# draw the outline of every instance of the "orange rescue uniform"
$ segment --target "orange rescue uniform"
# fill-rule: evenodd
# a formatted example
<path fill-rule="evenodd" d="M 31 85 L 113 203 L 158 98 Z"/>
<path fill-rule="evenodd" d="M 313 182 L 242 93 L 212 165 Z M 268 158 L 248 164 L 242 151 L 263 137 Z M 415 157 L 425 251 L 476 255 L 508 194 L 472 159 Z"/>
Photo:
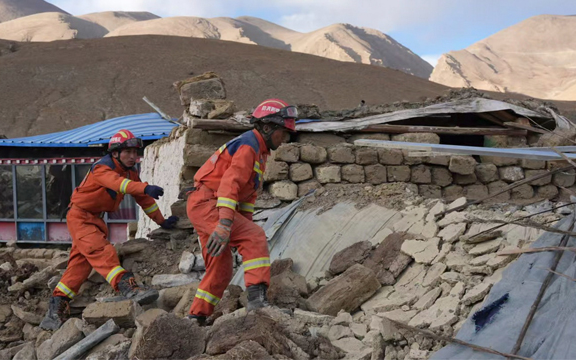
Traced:
<path fill-rule="evenodd" d="M 187 214 L 199 237 L 202 247 L 202 252 L 206 267 L 206 273 L 200 283 L 189 313 L 193 315 L 208 316 L 212 314 L 214 307 L 219 301 L 232 278 L 233 262 L 231 250 L 226 250 L 218 257 L 209 256 L 206 247 L 209 238 L 221 218 L 233 219 L 229 246 L 237 248 L 243 259 L 245 286 L 249 286 L 263 283 L 269 286 L 270 278 L 270 261 L 267 240 L 263 229 L 251 221 L 258 190 L 262 183 L 266 160 L 269 152 L 264 140 L 258 131 L 253 130 L 243 134 L 227 143 L 214 153 L 208 161 L 199 169 L 194 178 L 196 190 L 189 194 L 187 202 Z"/>
<path fill-rule="evenodd" d="M 77 294 L 80 287 L 90 274 L 93 268 L 105 278 L 115 290 L 122 274 L 126 272 L 121 266 L 115 249 L 107 239 L 108 235 L 108 229 L 103 219 L 104 213 L 117 211 L 123 199 L 125 194 L 130 194 L 153 221 L 160 225 L 165 220 L 153 198 L 145 194 L 144 190 L 148 183 L 142 183 L 137 172 L 133 170 L 125 170 L 118 161 L 108 154 L 93 165 L 90 171 L 73 193 L 67 215 L 67 225 L 72 238 L 72 246 L 67 268 L 60 281 L 53 292 L 53 296 L 65 296 L 71 299 Z"/>

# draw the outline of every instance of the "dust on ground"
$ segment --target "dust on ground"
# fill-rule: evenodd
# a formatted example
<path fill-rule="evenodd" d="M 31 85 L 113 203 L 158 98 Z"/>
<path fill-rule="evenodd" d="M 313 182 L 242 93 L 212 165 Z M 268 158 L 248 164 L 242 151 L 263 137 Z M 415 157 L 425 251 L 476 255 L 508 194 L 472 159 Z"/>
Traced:
<path fill-rule="evenodd" d="M 379 185 L 353 184 L 329 184 L 325 185 L 324 189 L 320 189 L 304 203 L 300 206 L 302 211 L 313 209 L 320 209 L 319 214 L 328 211 L 338 203 L 347 202 L 355 203 L 356 209 L 361 209 L 371 204 L 376 204 L 390 209 L 401 210 L 406 207 L 406 202 L 411 200 L 413 204 L 418 201 L 424 200 L 418 196 L 418 189 L 416 185 L 408 183 L 387 183 Z"/>

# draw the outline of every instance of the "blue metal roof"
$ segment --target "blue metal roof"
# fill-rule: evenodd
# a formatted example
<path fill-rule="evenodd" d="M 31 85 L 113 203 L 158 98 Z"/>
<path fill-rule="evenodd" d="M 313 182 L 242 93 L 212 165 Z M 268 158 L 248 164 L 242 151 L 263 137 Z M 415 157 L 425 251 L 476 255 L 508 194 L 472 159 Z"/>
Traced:
<path fill-rule="evenodd" d="M 136 136 L 146 140 L 155 140 L 169 135 L 172 129 L 178 125 L 164 119 L 157 113 L 148 113 L 144 114 L 125 116 L 103 121 L 93 124 L 84 126 L 71 130 L 60 132 L 29 137 L 8 139 L 0 139 L 0 146 L 23 147 L 82 147 L 97 146 L 108 143 L 109 139 L 118 131 L 122 129 L 128 129 Z"/>

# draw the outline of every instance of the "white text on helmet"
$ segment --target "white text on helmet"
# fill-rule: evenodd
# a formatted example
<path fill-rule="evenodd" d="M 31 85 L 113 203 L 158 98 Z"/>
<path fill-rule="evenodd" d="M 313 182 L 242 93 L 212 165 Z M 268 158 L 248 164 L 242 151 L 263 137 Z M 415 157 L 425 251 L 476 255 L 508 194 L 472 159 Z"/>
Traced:
<path fill-rule="evenodd" d="M 262 109 L 262 111 L 267 111 L 278 112 L 281 110 L 277 108 L 276 107 L 268 106 L 263 106 Z"/>
<path fill-rule="evenodd" d="M 112 137 L 110 140 L 111 143 L 121 142 L 122 140 L 122 138 L 120 137 Z"/>

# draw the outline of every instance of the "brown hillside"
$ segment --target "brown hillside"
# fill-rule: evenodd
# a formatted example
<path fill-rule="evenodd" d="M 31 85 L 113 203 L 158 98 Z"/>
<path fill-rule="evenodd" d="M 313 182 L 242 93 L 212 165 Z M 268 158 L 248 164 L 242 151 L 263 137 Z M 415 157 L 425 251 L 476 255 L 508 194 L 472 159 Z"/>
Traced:
<path fill-rule="evenodd" d="M 399 71 L 381 67 L 336 61 L 316 56 L 239 43 L 205 39 L 159 36 L 134 36 L 84 40 L 69 40 L 46 43 L 18 43 L 14 46 L 10 42 L 0 41 L 0 133 L 12 137 L 40 134 L 65 130 L 118 116 L 152 111 L 141 99 L 145 95 L 172 116 L 179 117 L 183 111 L 173 87 L 172 82 L 208 71 L 216 71 L 226 82 L 229 99 L 235 100 L 240 109 L 249 109 L 265 98 L 279 97 L 293 103 L 316 103 L 323 109 L 354 108 L 362 98 L 369 104 L 386 103 L 403 100 L 416 101 L 424 97 L 433 97 L 445 92 L 446 87 Z"/>

